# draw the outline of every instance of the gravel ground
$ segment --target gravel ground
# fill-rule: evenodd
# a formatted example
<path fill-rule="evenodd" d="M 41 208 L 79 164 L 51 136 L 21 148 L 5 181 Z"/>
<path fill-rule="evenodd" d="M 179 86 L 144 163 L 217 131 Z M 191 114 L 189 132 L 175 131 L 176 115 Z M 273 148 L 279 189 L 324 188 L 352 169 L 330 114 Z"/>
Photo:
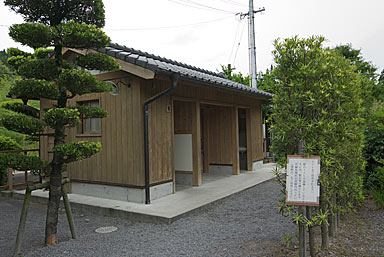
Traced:
<path fill-rule="evenodd" d="M 73 210 L 78 239 L 72 241 L 64 212 L 60 213 L 58 229 L 59 244 L 55 246 L 43 247 L 45 216 L 46 207 L 35 203 L 31 203 L 26 225 L 22 248 L 23 256 L 167 256 L 274 256 L 273 251 L 279 251 L 281 240 L 284 234 L 289 234 L 295 231 L 296 227 L 287 219 L 277 213 L 277 200 L 280 188 L 274 181 L 270 180 L 243 192 L 230 197 L 223 201 L 194 215 L 181 219 L 169 225 L 135 222 L 125 219 L 93 215 Z M 0 197 L 0 226 L 0 256 L 11 256 L 13 250 L 22 201 L 10 198 Z M 103 226 L 116 226 L 118 230 L 108 234 L 98 234 L 94 230 Z"/>

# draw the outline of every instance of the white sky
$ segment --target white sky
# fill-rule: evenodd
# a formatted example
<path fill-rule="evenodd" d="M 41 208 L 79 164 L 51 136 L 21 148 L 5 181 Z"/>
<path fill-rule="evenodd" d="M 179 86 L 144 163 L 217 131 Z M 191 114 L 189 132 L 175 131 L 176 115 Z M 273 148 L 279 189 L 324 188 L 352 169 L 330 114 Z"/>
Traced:
<path fill-rule="evenodd" d="M 237 72 L 248 74 L 248 34 L 247 19 L 242 21 L 237 32 L 239 22 L 234 13 L 247 12 L 248 0 L 147 0 L 143 1 L 135 0 L 122 1 L 118 0 L 104 0 L 106 15 L 106 22 L 105 31 L 111 38 L 113 42 L 171 59 L 214 71 L 220 69 L 220 64 L 231 64 L 235 67 Z M 363 57 L 378 67 L 380 72 L 384 67 L 384 19 L 383 15 L 384 7 L 384 0 L 254 0 L 255 9 L 265 6 L 266 10 L 263 14 L 255 14 L 256 34 L 257 60 L 258 71 L 265 71 L 273 62 L 272 53 L 274 39 L 294 36 L 307 37 L 313 35 L 324 35 L 328 40 L 326 46 L 351 43 L 354 48 L 362 49 Z M 0 49 L 19 46 L 9 38 L 7 25 L 23 22 L 21 17 L 10 11 L 1 0 L 0 7 Z M 201 6 L 195 8 L 185 5 L 192 5 L 196 7 L 191 1 L 204 5 L 227 11 L 221 12 Z M 234 57 L 239 41 L 240 45 L 234 62 Z M 245 22 L 244 31 L 240 42 L 240 35 Z M 146 29 L 145 28 L 172 27 L 160 29 Z M 197 25 L 181 26 L 195 23 L 202 23 Z M 202 22 L 217 20 L 206 24 Z"/>

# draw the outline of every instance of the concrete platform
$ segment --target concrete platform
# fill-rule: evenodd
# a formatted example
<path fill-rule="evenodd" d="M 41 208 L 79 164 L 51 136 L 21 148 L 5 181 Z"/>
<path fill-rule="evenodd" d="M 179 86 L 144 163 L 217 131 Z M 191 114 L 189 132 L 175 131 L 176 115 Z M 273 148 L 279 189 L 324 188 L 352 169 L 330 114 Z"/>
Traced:
<path fill-rule="evenodd" d="M 117 217 L 124 217 L 145 222 L 170 223 L 180 218 L 219 202 L 221 200 L 271 179 L 274 177 L 273 171 L 275 164 L 266 164 L 252 173 L 247 171 L 235 176 L 226 176 L 213 180 L 209 180 L 200 187 L 189 187 L 168 196 L 152 201 L 149 205 L 87 196 L 75 194 L 69 194 L 69 199 L 73 208 L 85 213 L 90 212 L 102 215 Z M 48 196 L 48 191 L 39 190 L 32 193 L 32 200 L 46 204 Z M 1 193 L 2 196 L 12 196 L 19 199 L 23 199 L 24 191 L 4 192 Z"/>

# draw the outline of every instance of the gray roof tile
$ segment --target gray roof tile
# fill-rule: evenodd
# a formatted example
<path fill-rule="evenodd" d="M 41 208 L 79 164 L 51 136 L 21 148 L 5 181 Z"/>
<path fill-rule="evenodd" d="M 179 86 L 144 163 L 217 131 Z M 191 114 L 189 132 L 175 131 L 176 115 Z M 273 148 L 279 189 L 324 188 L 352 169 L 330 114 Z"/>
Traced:
<path fill-rule="evenodd" d="M 113 43 L 110 43 L 108 47 L 97 49 L 96 50 L 102 53 L 105 53 L 109 55 L 125 61 L 151 70 L 155 72 L 164 71 L 181 74 L 181 79 L 189 79 L 198 82 L 204 82 L 209 85 L 229 90 L 233 90 L 242 93 L 257 95 L 266 98 L 271 98 L 273 95 L 267 92 L 257 89 L 223 78 L 222 74 L 217 73 L 202 69 L 189 65 L 144 52 Z"/>

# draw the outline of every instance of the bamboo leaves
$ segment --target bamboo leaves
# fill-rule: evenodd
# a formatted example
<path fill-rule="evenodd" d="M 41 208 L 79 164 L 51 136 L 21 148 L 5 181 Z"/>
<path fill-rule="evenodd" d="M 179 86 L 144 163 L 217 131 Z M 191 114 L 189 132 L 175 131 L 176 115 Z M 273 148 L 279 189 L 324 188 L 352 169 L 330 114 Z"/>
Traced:
<path fill-rule="evenodd" d="M 350 62 L 333 50 L 324 48 L 322 45 L 325 39 L 321 37 L 312 37 L 305 39 L 294 37 L 275 41 L 274 59 L 277 65 L 273 70 L 275 78 L 278 82 L 273 101 L 273 109 L 271 117 L 271 130 L 273 134 L 273 151 L 279 164 L 286 165 L 286 155 L 291 155 L 298 152 L 297 146 L 300 141 L 305 142 L 304 151 L 306 155 L 319 155 L 321 159 L 321 174 L 320 181 L 322 188 L 321 200 L 328 208 L 314 210 L 310 219 L 306 219 L 296 211 L 290 211 L 293 222 L 309 226 L 325 224 L 328 215 L 333 215 L 338 212 L 346 212 L 351 211 L 356 203 L 361 200 L 361 172 L 364 166 L 364 162 L 362 154 L 363 110 L 361 105 L 362 93 L 361 83 L 362 79 Z M 280 207 L 282 211 L 287 207 Z"/>

